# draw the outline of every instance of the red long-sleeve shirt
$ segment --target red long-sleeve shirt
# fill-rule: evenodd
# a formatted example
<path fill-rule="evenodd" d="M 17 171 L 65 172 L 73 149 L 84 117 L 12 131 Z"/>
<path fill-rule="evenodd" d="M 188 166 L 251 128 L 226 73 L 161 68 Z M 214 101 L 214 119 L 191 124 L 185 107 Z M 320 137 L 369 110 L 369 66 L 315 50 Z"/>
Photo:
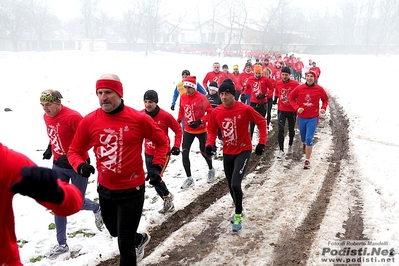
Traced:
<path fill-rule="evenodd" d="M 329 99 L 324 89 L 320 86 L 316 84 L 312 84 L 310 87 L 307 83 L 305 83 L 298 86 L 291 91 L 288 97 L 290 105 L 294 108 L 296 112 L 301 106 L 305 110 L 301 113 L 297 113 L 298 117 L 307 118 L 319 117 L 320 103 L 320 99 L 322 102 L 321 110 L 322 109 L 326 110 L 328 103 Z"/>
<path fill-rule="evenodd" d="M 62 155 L 66 155 L 75 133 L 77 129 L 79 124 L 83 118 L 78 112 L 71 109 L 65 106 L 62 106 L 61 110 L 58 114 L 53 117 L 49 116 L 45 114 L 43 116 L 46 126 L 48 135 L 50 140 L 50 144 L 52 148 L 53 157 L 55 161 Z M 86 152 L 85 159 L 89 158 L 88 152 L 87 154 Z"/>
<path fill-rule="evenodd" d="M 103 186 L 112 190 L 116 190 L 134 188 L 145 184 L 145 175 L 143 167 L 142 151 L 143 141 L 147 138 L 153 142 L 157 149 L 153 160 L 153 164 L 158 165 L 164 165 L 166 159 L 166 155 L 169 150 L 168 138 L 163 131 L 159 128 L 151 117 L 125 105 L 121 112 L 114 114 L 107 114 L 100 108 L 84 117 L 79 126 L 76 132 L 67 156 L 70 163 L 75 170 L 85 159 L 81 156 L 92 147 L 96 158 L 96 166 L 98 173 L 98 182 Z"/>
<path fill-rule="evenodd" d="M 174 132 L 175 136 L 174 135 L 174 140 L 173 147 L 180 148 L 182 137 L 182 128 L 181 126 L 171 114 L 160 108 L 158 114 L 153 117 L 152 118 L 161 130 L 162 129 L 165 134 L 168 138 L 168 144 L 170 147 L 170 139 L 168 133 L 169 127 Z M 156 151 L 156 148 L 152 141 L 148 139 L 145 139 L 144 148 L 145 146 L 145 153 L 149 155 L 154 155 Z M 140 112 L 145 113 L 145 109 Z"/>
<path fill-rule="evenodd" d="M 212 71 L 207 73 L 203 80 L 203 84 L 204 88 L 208 89 L 208 83 L 215 82 L 218 84 L 218 88 L 227 77 L 227 75 L 225 72 L 221 71 L 217 72 Z"/>
<path fill-rule="evenodd" d="M 293 89 L 299 85 L 300 84 L 296 81 L 291 79 L 287 82 L 282 81 L 284 80 L 278 80 L 276 83 L 275 97 L 278 97 L 278 110 L 283 111 L 290 112 L 294 112 L 296 111 L 291 105 L 289 102 L 288 96 Z"/>
<path fill-rule="evenodd" d="M 240 74 L 241 82 L 241 86 L 240 88 L 236 87 L 236 91 L 237 89 L 241 89 L 244 90 L 247 83 L 250 78 L 254 77 L 254 73 L 252 71 L 248 72 L 245 71 Z"/>
<path fill-rule="evenodd" d="M 195 134 L 199 134 L 203 133 L 207 131 L 207 127 L 206 125 L 209 119 L 209 117 L 213 109 L 207 98 L 203 95 L 195 91 L 192 95 L 184 94 L 181 97 L 178 117 L 177 121 L 182 121 L 184 116 L 184 130 L 189 133 Z M 204 122 L 195 129 L 189 126 L 189 123 L 197 120 L 201 120 Z"/>
<path fill-rule="evenodd" d="M 12 184 L 21 180 L 20 170 L 26 166 L 35 166 L 35 163 L 24 155 L 8 148 L 0 143 L 0 226 L 0 265 L 15 266 L 22 266 L 20 259 L 15 230 L 14 214 L 12 205 L 12 201 L 14 194 L 10 189 Z M 45 202 L 38 202 L 38 203 L 51 210 L 56 214 L 60 216 L 66 216 L 71 215 L 79 211 L 83 203 L 82 195 L 78 188 L 63 182 L 59 178 L 58 183 L 64 193 L 64 201 L 60 204 L 56 204 Z"/>
<path fill-rule="evenodd" d="M 259 130 L 259 144 L 263 144 L 266 145 L 267 134 L 266 125 L 266 121 L 264 117 L 258 113 L 255 109 L 250 106 L 237 101 L 236 100 L 234 106 L 227 108 L 222 104 L 215 108 L 212 113 L 208 125 L 208 135 L 206 145 L 214 146 L 214 144 L 218 134 L 218 128 L 220 128 L 222 134 L 223 148 L 223 154 L 235 155 L 248 150 L 252 150 L 252 145 L 250 135 L 248 131 L 248 127 L 251 121 L 255 122 Z"/>
<path fill-rule="evenodd" d="M 273 84 L 272 84 L 270 79 L 263 75 L 258 79 L 254 77 L 250 78 L 247 83 L 243 93 L 246 94 L 250 94 L 250 102 L 253 103 L 263 103 L 267 102 L 268 97 L 261 99 L 255 98 L 259 95 L 262 94 L 273 95 L 274 89 Z"/>

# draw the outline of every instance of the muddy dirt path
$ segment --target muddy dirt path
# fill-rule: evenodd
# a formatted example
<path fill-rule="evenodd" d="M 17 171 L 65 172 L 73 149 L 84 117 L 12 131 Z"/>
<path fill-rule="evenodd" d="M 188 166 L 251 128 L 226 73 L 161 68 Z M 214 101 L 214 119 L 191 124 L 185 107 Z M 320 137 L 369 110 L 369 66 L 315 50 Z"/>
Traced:
<path fill-rule="evenodd" d="M 313 242 L 322 222 L 338 177 L 341 171 L 341 160 L 348 160 L 349 141 L 348 130 L 349 123 L 343 111 L 334 98 L 330 98 L 329 111 L 329 116 L 321 119 L 317 134 L 315 136 L 315 146 L 313 156 L 321 159 L 312 161 L 312 168 L 308 170 L 302 170 L 303 152 L 297 152 L 281 161 L 275 159 L 275 152 L 278 146 L 277 139 L 277 126 L 269 133 L 267 146 L 263 157 L 252 155 L 248 169 L 248 175 L 243 185 L 245 191 L 244 200 L 249 207 L 248 225 L 250 230 L 242 234 L 238 242 L 236 237 L 226 232 L 225 228 L 229 226 L 228 215 L 216 210 L 211 218 L 207 218 L 202 230 L 198 233 L 191 233 L 183 245 L 166 248 L 162 253 L 163 261 L 152 264 L 143 261 L 143 265 L 224 265 L 224 261 L 244 256 L 248 258 L 233 265 L 306 265 Z M 179 231 L 185 226 L 189 225 L 199 214 L 212 212 L 212 206 L 217 201 L 229 194 L 225 179 L 220 179 L 212 187 L 183 209 L 177 211 L 161 224 L 149 228 L 152 238 L 146 249 L 146 257 L 151 256 L 152 252 L 174 233 Z M 363 222 L 361 216 L 361 204 L 360 199 L 349 215 L 345 224 L 346 234 L 339 237 L 343 239 L 363 239 Z M 119 265 L 119 257 L 99 263 L 99 266 Z M 231 246 L 228 254 L 222 252 L 224 241 L 235 241 L 236 245 Z M 301 143 L 297 133 L 294 144 L 294 150 L 301 151 Z M 264 197 L 251 199 L 251 195 L 265 195 Z M 256 258 L 260 253 L 263 258 L 261 262 Z M 221 254 L 226 258 L 220 259 Z"/>

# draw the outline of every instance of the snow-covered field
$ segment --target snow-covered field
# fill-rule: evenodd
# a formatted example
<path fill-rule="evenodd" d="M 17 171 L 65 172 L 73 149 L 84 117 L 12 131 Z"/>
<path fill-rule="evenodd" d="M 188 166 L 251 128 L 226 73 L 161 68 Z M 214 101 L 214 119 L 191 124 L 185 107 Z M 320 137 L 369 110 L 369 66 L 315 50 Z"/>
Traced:
<path fill-rule="evenodd" d="M 28 156 L 39 165 L 51 167 L 51 161 L 42 161 L 42 154 L 48 142 L 39 99 L 40 94 L 44 89 L 53 88 L 59 90 L 64 97 L 63 104 L 85 115 L 99 106 L 95 93 L 95 82 L 103 73 L 114 73 L 119 75 L 124 86 L 124 99 L 126 104 L 140 110 L 144 108 L 143 95 L 146 90 L 153 89 L 159 93 L 159 106 L 177 116 L 177 111 L 170 111 L 173 90 L 183 69 L 189 69 L 200 83 L 206 73 L 212 70 L 212 64 L 217 61 L 230 67 L 237 63 L 241 70 L 247 58 L 217 58 L 157 52 L 146 56 L 142 53 L 116 52 L 111 51 L 102 53 L 73 52 L 25 53 L 0 53 L 2 79 L 0 103 L 0 120 L 3 126 L 0 132 L 0 140 L 3 144 Z M 396 135 L 399 129 L 399 123 L 396 119 L 396 85 L 391 72 L 396 73 L 399 56 L 319 55 L 299 55 L 305 63 L 312 58 L 322 70 L 320 85 L 337 98 L 350 119 L 350 150 L 353 160 L 343 164 L 342 171 L 359 183 L 363 205 L 364 233 L 369 240 L 388 241 L 389 247 L 399 249 L 399 208 L 397 192 L 399 188 L 397 164 L 399 160 L 399 141 Z M 287 226 L 299 224 L 304 216 L 303 207 L 311 202 L 320 185 L 317 177 L 323 174 L 325 164 L 321 160 L 318 168 L 313 168 L 301 181 L 294 177 L 303 172 L 302 165 L 292 167 L 288 173 L 278 166 L 285 162 L 276 161 L 268 174 L 268 181 L 259 191 L 252 188 L 244 192 L 244 202 L 247 212 L 242 231 L 234 236 L 231 232 L 231 225 L 226 218 L 215 231 L 218 244 L 215 252 L 203 259 L 200 265 L 226 265 L 233 259 L 228 251 L 250 244 L 255 246 L 251 254 L 243 254 L 247 265 L 268 265 L 272 248 L 269 244 L 280 236 L 276 234 Z M 22 260 L 25 265 L 92 265 L 118 254 L 117 241 L 110 237 L 106 229 L 100 232 L 95 228 L 93 213 L 82 211 L 68 218 L 67 233 L 81 232 L 95 234 L 90 238 L 78 233 L 68 239 L 69 249 L 79 251 L 79 257 L 63 261 L 42 260 L 33 264 L 30 260 L 44 254 L 56 242 L 55 231 L 47 228 L 54 218 L 50 213 L 31 199 L 17 195 L 14 199 L 17 239 L 28 241 L 20 250 Z M 348 215 L 348 207 L 354 199 L 350 195 L 351 184 L 344 178 L 340 178 L 312 250 L 308 265 L 318 265 L 318 250 L 328 241 L 336 240 L 336 234 L 345 230 L 342 226 Z M 181 155 L 173 157 L 164 176 L 169 189 L 175 196 L 175 208 L 181 209 L 209 187 L 206 181 L 206 163 L 198 153 L 198 144 L 194 142 L 191 154 L 193 176 L 197 179 L 195 188 L 183 192 L 180 188 L 185 176 L 181 161 Z M 142 261 L 142 265 L 163 260 L 162 253 L 165 248 L 176 245 L 200 232 L 198 228 L 206 229 L 206 222 L 215 212 L 227 218 L 233 213 L 230 195 L 226 195 L 193 221 L 176 232 L 151 254 Z M 147 188 L 147 198 L 139 229 L 144 231 L 150 225 L 162 223 L 167 217 L 158 213 L 163 203 L 152 188 Z M 315 161 L 331 152 L 328 127 L 318 132 L 320 139 L 312 157 Z M 95 174 L 90 179 L 86 197 L 97 199 Z M 214 165 L 218 178 L 224 178 L 221 161 L 215 160 Z M 244 182 L 255 182 L 262 177 L 250 173 Z M 281 190 L 267 195 L 278 183 Z M 11 108 L 13 112 L 3 112 L 3 108 Z M 266 217 L 266 222 L 259 223 L 262 217 Z"/>

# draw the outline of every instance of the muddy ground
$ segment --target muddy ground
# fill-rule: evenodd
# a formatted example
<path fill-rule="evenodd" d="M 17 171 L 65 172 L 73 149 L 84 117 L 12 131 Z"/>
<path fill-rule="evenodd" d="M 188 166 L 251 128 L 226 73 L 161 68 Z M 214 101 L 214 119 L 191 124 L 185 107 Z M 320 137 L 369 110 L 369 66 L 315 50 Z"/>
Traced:
<path fill-rule="evenodd" d="M 338 177 L 341 171 L 341 164 L 343 160 L 350 160 L 349 152 L 349 138 L 348 134 L 349 122 L 342 109 L 334 98 L 330 98 L 329 107 L 330 118 L 320 120 L 320 127 L 329 127 L 332 135 L 332 152 L 328 156 L 327 168 L 322 177 L 322 185 L 307 214 L 299 226 L 288 232 L 284 237 L 280 237 L 278 242 L 274 244 L 273 265 L 306 265 L 308 260 L 312 244 L 324 217 Z M 149 228 L 152 238 L 146 249 L 146 256 L 152 253 L 154 249 L 174 232 L 191 221 L 211 205 L 218 199 L 229 193 L 225 179 L 221 179 L 216 183 L 208 191 L 201 195 L 194 201 L 183 209 L 178 210 L 160 225 Z M 148 265 L 181 265 L 183 260 L 194 264 L 211 252 L 214 245 L 213 241 L 215 230 L 205 230 L 184 246 L 174 248 L 168 251 L 168 259 L 158 264 L 145 264 Z M 252 155 L 248 169 L 248 173 L 256 171 L 257 174 L 268 171 L 274 160 L 274 153 L 278 145 L 277 140 L 277 126 L 269 133 L 265 154 L 261 157 Z M 359 199 L 351 209 L 348 220 L 342 225 L 346 233 L 337 235 L 339 239 L 364 240 L 363 230 L 362 207 L 360 196 Z M 119 265 L 119 257 L 99 263 L 99 266 L 113 266 Z M 302 164 L 304 154 L 298 154 L 293 156 L 290 164 Z M 294 144 L 294 149 L 301 149 L 301 143 L 297 134 Z M 214 218 L 208 228 L 217 227 L 221 221 Z M 252 246 L 247 246 L 239 251 L 243 253 L 249 252 Z M 353 195 L 358 196 L 358 191 L 352 190 Z M 263 184 L 256 183 L 252 186 L 258 186 Z M 318 138 L 316 135 L 315 144 L 317 145 Z M 251 184 L 244 188 L 249 189 Z M 289 169 L 291 165 L 284 166 Z M 268 179 L 264 179 L 260 182 L 264 182 Z"/>

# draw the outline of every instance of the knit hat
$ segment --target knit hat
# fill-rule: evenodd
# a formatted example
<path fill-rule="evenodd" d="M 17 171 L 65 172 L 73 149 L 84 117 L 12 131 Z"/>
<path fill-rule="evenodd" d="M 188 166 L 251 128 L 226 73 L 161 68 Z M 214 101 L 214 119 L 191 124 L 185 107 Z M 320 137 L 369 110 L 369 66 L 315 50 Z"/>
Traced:
<path fill-rule="evenodd" d="M 316 78 L 316 73 L 313 71 L 311 70 L 307 72 L 306 71 L 305 76 L 309 74 L 313 75 L 314 78 Z"/>
<path fill-rule="evenodd" d="M 211 82 L 208 87 L 209 91 L 210 90 L 218 91 L 218 84 L 215 82 Z"/>
<path fill-rule="evenodd" d="M 197 89 L 197 87 L 196 76 L 187 76 L 183 81 L 183 86 L 189 86 L 189 87 Z"/>
<path fill-rule="evenodd" d="M 291 74 L 291 71 L 289 67 L 283 67 L 281 71 L 281 73 L 286 73 Z"/>
<path fill-rule="evenodd" d="M 96 83 L 96 91 L 99 89 L 110 89 L 114 91 L 122 98 L 123 96 L 123 87 L 121 82 L 117 80 L 109 79 L 98 79 Z"/>
<path fill-rule="evenodd" d="M 222 67 L 222 69 L 228 69 L 228 65 L 226 64 L 225 63 Z"/>
<path fill-rule="evenodd" d="M 239 65 L 234 65 L 233 68 L 233 69 L 237 69 L 237 71 L 239 67 L 237 66 Z"/>
<path fill-rule="evenodd" d="M 260 65 L 255 65 L 254 68 L 254 73 L 262 73 L 262 66 Z"/>
<path fill-rule="evenodd" d="M 226 92 L 228 92 L 235 96 L 235 87 L 233 81 L 230 79 L 225 79 L 221 85 L 220 85 L 219 89 L 219 93 Z"/>
<path fill-rule="evenodd" d="M 158 95 L 156 91 L 152 90 L 147 90 L 144 95 L 144 100 L 149 100 L 153 102 L 158 103 Z"/>
<path fill-rule="evenodd" d="M 189 76 L 190 75 L 190 71 L 185 69 L 185 70 L 182 71 L 182 75 L 186 75 Z"/>

